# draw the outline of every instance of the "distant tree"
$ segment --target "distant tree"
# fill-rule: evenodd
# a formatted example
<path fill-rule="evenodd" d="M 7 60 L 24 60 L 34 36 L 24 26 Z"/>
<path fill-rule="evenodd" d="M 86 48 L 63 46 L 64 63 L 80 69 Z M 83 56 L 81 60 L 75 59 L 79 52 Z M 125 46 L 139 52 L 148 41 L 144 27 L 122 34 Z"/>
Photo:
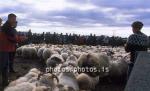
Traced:
<path fill-rule="evenodd" d="M 33 39 L 32 38 L 32 32 L 30 28 L 27 34 L 28 39 L 28 43 L 32 43 Z"/>

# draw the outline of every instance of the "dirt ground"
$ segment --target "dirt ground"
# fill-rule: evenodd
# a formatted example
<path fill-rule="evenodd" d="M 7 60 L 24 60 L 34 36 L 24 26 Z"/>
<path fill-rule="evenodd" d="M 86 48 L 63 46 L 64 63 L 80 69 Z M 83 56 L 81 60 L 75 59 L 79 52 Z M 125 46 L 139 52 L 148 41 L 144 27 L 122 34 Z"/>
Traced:
<path fill-rule="evenodd" d="M 19 77 L 23 76 L 32 68 L 37 68 L 41 70 L 41 71 L 45 71 L 45 64 L 43 63 L 38 59 L 29 60 L 20 58 L 17 58 L 15 59 L 14 68 L 17 73 L 13 74 L 10 74 L 10 81 L 12 81 L 18 78 Z M 111 82 L 107 80 L 103 80 L 103 78 L 98 85 L 97 85 L 95 90 L 92 91 L 123 91 L 125 86 L 125 83 L 123 82 L 116 82 L 118 83 L 114 82 Z"/>

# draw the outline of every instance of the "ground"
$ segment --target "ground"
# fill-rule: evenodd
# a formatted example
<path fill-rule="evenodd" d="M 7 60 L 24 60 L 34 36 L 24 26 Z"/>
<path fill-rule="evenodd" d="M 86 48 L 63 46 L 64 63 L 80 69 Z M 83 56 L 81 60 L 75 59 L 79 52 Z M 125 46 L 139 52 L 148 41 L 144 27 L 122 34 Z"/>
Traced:
<path fill-rule="evenodd" d="M 15 61 L 14 68 L 17 73 L 13 74 L 10 75 L 10 81 L 12 81 L 18 78 L 19 77 L 23 76 L 32 68 L 37 68 L 41 70 L 42 71 L 46 70 L 45 69 L 45 65 L 43 61 L 43 63 L 38 59 L 29 60 L 20 58 L 16 58 Z M 118 83 L 105 80 L 101 80 L 99 84 L 96 86 L 96 90 L 93 91 L 123 91 L 125 86 L 125 83 L 123 82 L 119 83 L 121 82 Z"/>

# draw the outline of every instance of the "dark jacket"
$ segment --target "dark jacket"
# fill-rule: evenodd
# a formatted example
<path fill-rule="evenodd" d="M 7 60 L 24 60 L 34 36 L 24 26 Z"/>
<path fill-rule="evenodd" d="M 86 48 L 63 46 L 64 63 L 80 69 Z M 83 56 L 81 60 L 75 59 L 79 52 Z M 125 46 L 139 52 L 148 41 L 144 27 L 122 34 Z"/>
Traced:
<path fill-rule="evenodd" d="M 13 28 L 9 23 L 7 20 L 2 27 L 2 32 L 4 32 L 7 36 L 9 41 L 15 43 L 16 43 L 16 39 L 15 39 L 17 32 L 14 26 Z"/>
<path fill-rule="evenodd" d="M 134 63 L 136 59 L 137 54 L 135 54 L 139 51 L 147 51 L 149 42 L 148 36 L 141 32 L 136 32 L 138 33 L 135 33 L 129 36 L 128 40 L 127 41 L 126 47 L 125 48 L 126 52 L 130 52 L 131 57 L 130 61 Z"/>
<path fill-rule="evenodd" d="M 15 52 L 16 48 L 16 44 L 17 42 L 21 42 L 22 41 L 22 37 L 17 35 L 16 29 L 10 26 L 11 25 L 7 22 L 2 26 L 2 30 L 0 32 L 0 51 L 3 52 Z"/>

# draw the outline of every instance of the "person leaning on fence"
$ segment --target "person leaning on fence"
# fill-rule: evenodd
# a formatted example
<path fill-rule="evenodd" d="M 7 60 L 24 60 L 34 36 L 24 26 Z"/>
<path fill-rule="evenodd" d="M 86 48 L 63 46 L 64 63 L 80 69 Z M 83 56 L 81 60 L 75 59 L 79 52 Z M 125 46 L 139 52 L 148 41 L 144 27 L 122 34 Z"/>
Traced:
<path fill-rule="evenodd" d="M 26 39 L 25 37 L 18 36 L 17 33 L 16 28 L 15 30 L 16 26 L 16 22 L 17 24 L 16 17 L 18 17 L 14 14 L 9 14 L 8 17 L 8 19 L 4 24 L 1 29 L 0 34 L 0 74 L 2 77 L 2 81 L 0 81 L 2 85 L 3 88 L 7 86 L 8 84 L 8 76 L 9 72 L 10 68 L 9 70 L 10 61 L 12 61 L 11 57 L 10 59 L 10 54 L 11 52 L 15 52 L 16 48 L 16 43 L 19 42 L 20 42 Z"/>
<path fill-rule="evenodd" d="M 143 23 L 139 21 L 135 21 L 137 22 L 133 22 L 132 27 L 133 34 L 129 36 L 129 37 L 125 46 L 125 48 L 126 52 L 130 52 L 130 56 L 131 56 L 129 65 L 128 70 L 128 77 L 129 77 L 133 67 L 136 60 L 138 50 L 139 51 L 147 51 L 148 49 L 148 43 L 149 41 L 148 36 L 141 32 L 141 30 L 143 27 Z"/>

